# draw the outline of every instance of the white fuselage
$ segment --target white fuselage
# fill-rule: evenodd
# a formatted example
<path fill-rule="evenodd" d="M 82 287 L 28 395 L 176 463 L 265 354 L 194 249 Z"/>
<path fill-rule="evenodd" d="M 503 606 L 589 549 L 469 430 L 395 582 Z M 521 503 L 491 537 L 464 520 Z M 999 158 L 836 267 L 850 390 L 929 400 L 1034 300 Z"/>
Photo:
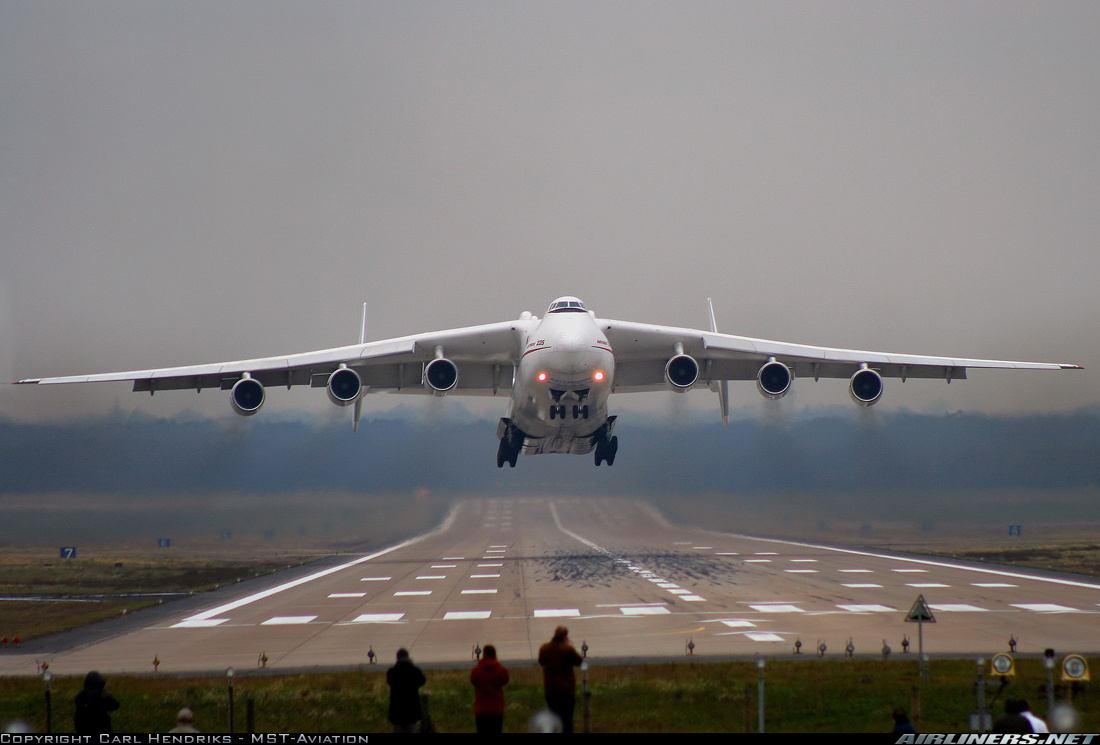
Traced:
<path fill-rule="evenodd" d="M 531 438 L 543 438 L 537 452 L 588 452 L 592 446 L 591 437 L 608 421 L 607 403 L 614 376 L 614 355 L 605 335 L 601 333 L 592 315 L 588 311 L 550 312 L 526 336 L 509 407 L 509 416 L 514 424 Z"/>

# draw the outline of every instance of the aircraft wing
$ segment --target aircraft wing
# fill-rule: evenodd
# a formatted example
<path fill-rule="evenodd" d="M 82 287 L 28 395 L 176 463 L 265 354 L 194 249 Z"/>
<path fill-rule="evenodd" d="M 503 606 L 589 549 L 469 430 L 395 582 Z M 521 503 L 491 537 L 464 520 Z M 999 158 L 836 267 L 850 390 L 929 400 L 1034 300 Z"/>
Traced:
<path fill-rule="evenodd" d="M 343 365 L 357 372 L 365 389 L 414 393 L 429 393 L 423 384 L 423 367 L 438 356 L 443 356 L 455 363 L 458 369 L 458 380 L 449 393 L 461 395 L 492 395 L 512 387 L 512 365 L 518 362 L 526 321 L 518 320 L 363 343 L 312 352 L 273 357 L 179 367 L 100 374 L 24 379 L 17 383 L 43 385 L 96 382 L 132 381 L 135 391 L 218 388 L 227 390 L 247 375 L 266 387 L 307 385 L 324 388 L 330 375 Z"/>
<path fill-rule="evenodd" d="M 762 365 L 772 357 L 786 365 L 797 378 L 849 378 L 865 365 L 883 377 L 902 378 L 965 379 L 968 368 L 1047 370 L 1082 369 L 1076 364 L 1025 362 L 925 356 L 811 346 L 745 337 L 700 330 L 600 319 L 598 323 L 616 353 L 615 392 L 666 390 L 665 365 L 674 354 L 677 343 L 700 364 L 699 383 L 728 380 L 755 380 Z"/>

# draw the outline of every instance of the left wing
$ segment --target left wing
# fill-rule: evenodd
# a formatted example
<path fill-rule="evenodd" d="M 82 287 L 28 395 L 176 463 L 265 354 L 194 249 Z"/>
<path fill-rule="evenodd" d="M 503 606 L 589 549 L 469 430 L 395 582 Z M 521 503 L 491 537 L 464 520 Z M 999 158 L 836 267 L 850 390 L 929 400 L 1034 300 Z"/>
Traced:
<path fill-rule="evenodd" d="M 402 337 L 292 355 L 178 367 L 100 374 L 26 379 L 17 383 L 42 385 L 95 382 L 132 381 L 134 390 L 151 392 L 174 389 L 234 389 L 241 380 L 248 378 L 264 386 L 329 386 L 333 374 L 344 367 L 354 371 L 363 389 L 420 393 L 450 393 L 466 395 L 493 395 L 512 387 L 512 366 L 516 364 L 529 321 L 518 320 Z M 437 387 L 429 382 L 428 369 L 438 360 L 452 365 L 454 380 L 449 379 L 445 365 L 435 365 Z M 346 403 L 359 398 L 357 392 Z"/>
<path fill-rule="evenodd" d="M 679 353 L 693 358 L 698 364 L 698 382 L 707 383 L 729 380 L 760 380 L 762 368 L 773 359 L 789 370 L 791 377 L 834 378 L 851 378 L 864 369 L 873 370 L 878 376 L 896 378 L 932 378 L 950 380 L 965 379 L 967 368 L 1054 370 L 1083 368 L 1073 364 L 1011 361 L 923 356 L 801 345 L 698 330 L 602 319 L 597 322 L 616 354 L 615 391 L 643 391 L 667 389 L 670 385 L 666 370 L 669 361 Z"/>

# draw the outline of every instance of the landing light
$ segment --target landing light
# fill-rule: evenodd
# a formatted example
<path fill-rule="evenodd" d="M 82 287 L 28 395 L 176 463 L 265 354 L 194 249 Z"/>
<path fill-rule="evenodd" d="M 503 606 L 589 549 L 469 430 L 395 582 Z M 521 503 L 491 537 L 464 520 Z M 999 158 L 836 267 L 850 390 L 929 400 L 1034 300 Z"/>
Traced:
<path fill-rule="evenodd" d="M 595 382 L 601 382 L 605 379 L 605 374 L 602 370 L 598 370 L 594 373 L 593 378 Z"/>
<path fill-rule="evenodd" d="M 537 380 L 540 382 L 544 382 L 547 380 L 548 376 L 546 372 L 540 372 L 537 376 Z"/>

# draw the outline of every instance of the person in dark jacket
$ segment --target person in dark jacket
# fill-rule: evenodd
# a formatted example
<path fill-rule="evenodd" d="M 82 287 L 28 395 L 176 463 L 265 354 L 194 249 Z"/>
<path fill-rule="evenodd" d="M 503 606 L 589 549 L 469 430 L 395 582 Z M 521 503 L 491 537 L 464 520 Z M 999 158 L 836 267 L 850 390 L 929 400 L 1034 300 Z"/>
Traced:
<path fill-rule="evenodd" d="M 503 730 L 503 718 L 505 707 L 503 687 L 509 682 L 509 673 L 498 660 L 495 647 L 491 644 L 485 646 L 482 657 L 471 671 L 470 679 L 475 691 L 474 711 L 477 734 L 500 734 Z"/>
<path fill-rule="evenodd" d="M 86 676 L 83 689 L 75 698 L 74 723 L 76 734 L 112 734 L 110 713 L 120 708 L 119 702 L 105 690 L 106 679 L 96 671 L 91 671 Z"/>
<path fill-rule="evenodd" d="M 418 731 L 419 722 L 422 717 L 419 694 L 419 689 L 426 684 L 426 679 L 421 670 L 412 663 L 408 651 L 403 648 L 396 653 L 396 664 L 387 671 L 387 683 L 390 688 L 389 719 L 394 733 L 414 733 Z"/>
<path fill-rule="evenodd" d="M 581 665 L 583 660 L 570 643 L 568 639 L 568 629 L 563 626 L 557 627 L 551 640 L 540 648 L 538 660 L 543 669 L 545 697 L 549 709 L 562 719 L 562 733 L 572 733 L 575 704 L 575 677 L 573 668 Z"/>

